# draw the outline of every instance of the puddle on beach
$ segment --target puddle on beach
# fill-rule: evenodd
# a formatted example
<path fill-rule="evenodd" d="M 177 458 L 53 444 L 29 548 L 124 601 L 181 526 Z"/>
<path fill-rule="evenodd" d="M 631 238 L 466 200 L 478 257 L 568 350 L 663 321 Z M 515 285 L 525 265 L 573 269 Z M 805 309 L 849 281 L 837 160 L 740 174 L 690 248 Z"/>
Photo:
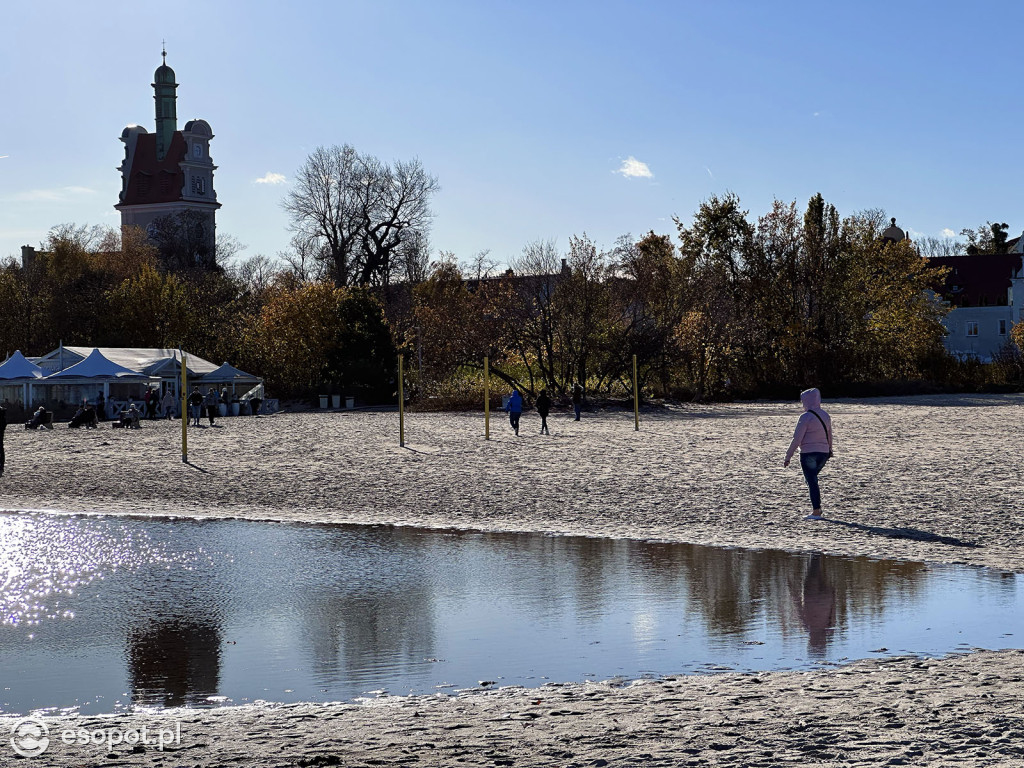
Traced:
<path fill-rule="evenodd" d="M 617 540 L 429 531 L 399 528 L 71 516 L 37 513 L 0 515 L 0 714 L 63 710 L 94 714 L 147 706 L 239 704 L 254 701 L 339 701 L 369 695 L 449 692 L 482 684 L 538 686 L 548 682 L 641 678 L 685 673 L 805 668 L 884 654 L 939 655 L 971 649 L 1022 647 L 1020 576 L 987 569 Z"/>

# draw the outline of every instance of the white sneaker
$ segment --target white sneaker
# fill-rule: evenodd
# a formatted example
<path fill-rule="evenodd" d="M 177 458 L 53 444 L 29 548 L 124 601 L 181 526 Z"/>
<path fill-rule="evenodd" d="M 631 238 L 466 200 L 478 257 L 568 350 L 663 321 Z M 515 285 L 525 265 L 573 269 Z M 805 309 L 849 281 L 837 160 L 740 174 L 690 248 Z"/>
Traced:
<path fill-rule="evenodd" d="M 811 514 L 805 517 L 804 520 L 811 521 L 820 521 L 824 519 L 822 515 Z"/>

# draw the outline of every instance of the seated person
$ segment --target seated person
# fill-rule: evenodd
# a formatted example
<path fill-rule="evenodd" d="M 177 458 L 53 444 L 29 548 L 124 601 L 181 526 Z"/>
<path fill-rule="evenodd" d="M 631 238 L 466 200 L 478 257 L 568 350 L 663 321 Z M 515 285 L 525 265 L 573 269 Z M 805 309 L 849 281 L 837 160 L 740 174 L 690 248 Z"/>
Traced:
<path fill-rule="evenodd" d="M 140 428 L 140 420 L 142 413 L 133 402 L 129 407 L 127 414 L 129 422 L 127 426 L 131 428 Z"/>
<path fill-rule="evenodd" d="M 118 421 L 115 422 L 115 426 L 121 428 L 129 428 L 133 427 L 136 416 L 132 414 L 138 414 L 138 409 L 134 404 L 130 404 L 129 408 L 120 410 Z"/>
<path fill-rule="evenodd" d="M 94 428 L 97 426 L 97 416 L 94 408 L 90 404 L 83 407 L 80 407 L 69 423 L 69 428 L 77 428 L 81 427 Z"/>
<path fill-rule="evenodd" d="M 25 423 L 25 429 L 37 429 L 46 422 L 47 411 L 44 406 L 40 406 L 34 413 L 31 419 Z"/>

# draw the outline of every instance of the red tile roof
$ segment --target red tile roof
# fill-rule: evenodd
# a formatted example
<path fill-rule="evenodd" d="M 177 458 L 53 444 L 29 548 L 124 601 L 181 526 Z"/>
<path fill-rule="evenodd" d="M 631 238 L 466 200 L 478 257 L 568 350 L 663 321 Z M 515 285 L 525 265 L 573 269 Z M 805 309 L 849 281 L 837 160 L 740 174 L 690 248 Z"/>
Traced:
<path fill-rule="evenodd" d="M 182 199 L 181 193 L 185 182 L 184 173 L 179 165 L 186 157 L 187 145 L 180 131 L 176 131 L 173 136 L 166 156 L 159 162 L 156 157 L 156 133 L 139 134 L 124 198 L 119 204 L 124 205 L 134 205 L 154 203 L 176 202 Z"/>

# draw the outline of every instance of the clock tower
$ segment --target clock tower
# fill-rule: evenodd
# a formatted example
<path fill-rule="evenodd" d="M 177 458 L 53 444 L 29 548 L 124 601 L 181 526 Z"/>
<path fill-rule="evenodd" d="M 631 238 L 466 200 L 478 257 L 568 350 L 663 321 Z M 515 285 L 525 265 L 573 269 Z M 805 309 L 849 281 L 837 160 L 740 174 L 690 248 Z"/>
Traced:
<path fill-rule="evenodd" d="M 140 125 L 130 124 L 123 130 L 120 138 L 125 148 L 124 159 L 118 169 L 122 176 L 122 188 L 115 209 L 121 212 L 121 227 L 138 227 L 145 229 L 171 268 L 213 267 L 215 263 L 215 213 L 220 207 L 213 184 L 216 167 L 212 162 L 210 144 L 214 136 L 208 122 L 200 119 L 189 120 L 181 131 L 177 130 L 175 73 L 167 64 L 164 50 L 162 64 L 155 70 L 153 83 L 155 107 L 156 131 L 152 134 Z"/>

